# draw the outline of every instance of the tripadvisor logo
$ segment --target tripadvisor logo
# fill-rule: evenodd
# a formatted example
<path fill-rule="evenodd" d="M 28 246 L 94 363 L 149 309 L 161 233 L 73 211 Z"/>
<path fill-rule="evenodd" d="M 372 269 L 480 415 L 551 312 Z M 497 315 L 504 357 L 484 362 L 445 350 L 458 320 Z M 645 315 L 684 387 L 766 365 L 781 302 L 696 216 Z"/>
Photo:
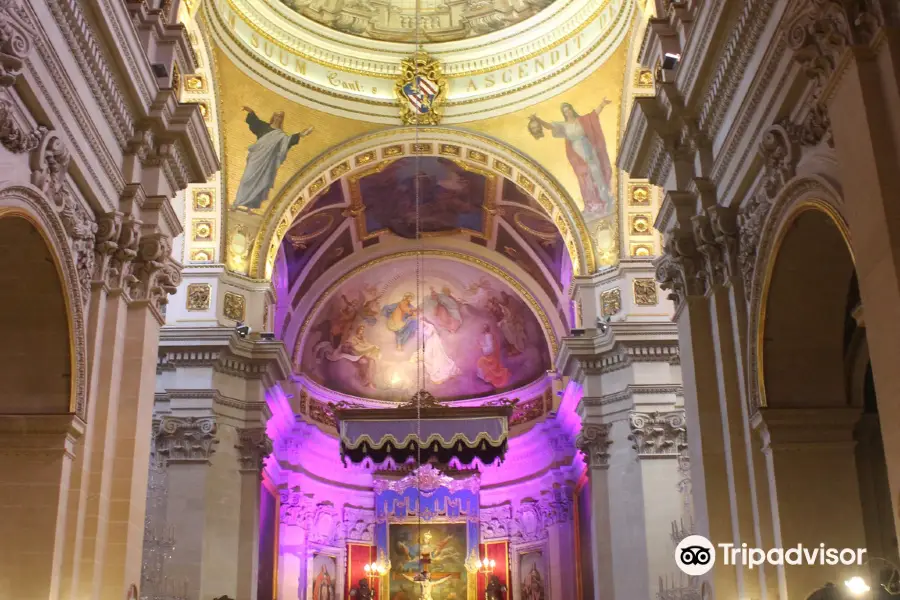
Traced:
<path fill-rule="evenodd" d="M 805 547 L 801 545 L 785 549 L 781 548 L 773 548 L 766 551 L 760 548 L 751 548 L 745 544 L 737 545 L 730 543 L 718 544 L 721 563 L 726 566 L 742 565 L 752 569 L 764 564 L 777 565 L 863 565 L 866 548 L 829 548 L 822 544 L 817 547 Z M 677 565 L 681 571 L 690 576 L 700 576 L 709 572 L 716 563 L 717 553 L 716 548 L 705 536 L 691 535 L 682 540 L 676 548 L 674 557 Z"/>
<path fill-rule="evenodd" d="M 713 567 L 716 561 L 716 550 L 712 543 L 702 535 L 692 535 L 683 539 L 675 549 L 675 557 L 676 563 L 680 570 L 690 576 L 700 576 L 709 572 Z"/>

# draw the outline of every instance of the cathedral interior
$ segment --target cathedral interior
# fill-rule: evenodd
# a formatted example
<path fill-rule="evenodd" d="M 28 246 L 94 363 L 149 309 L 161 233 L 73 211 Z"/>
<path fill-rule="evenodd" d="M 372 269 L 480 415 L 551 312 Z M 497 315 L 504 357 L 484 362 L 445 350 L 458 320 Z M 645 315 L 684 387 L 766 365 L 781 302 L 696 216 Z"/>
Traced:
<path fill-rule="evenodd" d="M 0 244 L 5 258 L 0 289 L 0 600 L 883 600 L 900 593 L 900 2 L 893 0 L 5 0 L 0 3 Z"/>

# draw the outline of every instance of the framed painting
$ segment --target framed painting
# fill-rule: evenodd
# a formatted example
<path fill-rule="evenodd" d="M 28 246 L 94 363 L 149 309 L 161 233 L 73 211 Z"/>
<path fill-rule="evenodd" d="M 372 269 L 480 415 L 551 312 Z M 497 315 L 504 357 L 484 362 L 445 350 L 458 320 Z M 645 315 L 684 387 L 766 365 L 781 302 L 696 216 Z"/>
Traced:
<path fill-rule="evenodd" d="M 454 523 L 428 521 L 421 523 L 390 523 L 388 531 L 389 556 L 391 563 L 388 599 L 393 600 L 415 600 L 421 596 L 420 584 L 414 583 L 413 579 L 420 570 L 420 558 L 423 551 L 432 555 L 429 570 L 431 574 L 431 593 L 433 600 L 466 600 L 469 596 L 468 573 L 465 566 L 467 555 L 467 526 L 466 522 Z"/>
<path fill-rule="evenodd" d="M 537 543 L 519 546 L 515 548 L 512 563 L 512 587 L 515 600 L 551 600 L 550 587 L 549 559 L 545 541 Z"/>
<path fill-rule="evenodd" d="M 342 550 L 329 548 L 318 548 L 312 550 L 308 556 L 306 575 L 306 600 L 340 600 L 344 595 L 344 554 Z"/>

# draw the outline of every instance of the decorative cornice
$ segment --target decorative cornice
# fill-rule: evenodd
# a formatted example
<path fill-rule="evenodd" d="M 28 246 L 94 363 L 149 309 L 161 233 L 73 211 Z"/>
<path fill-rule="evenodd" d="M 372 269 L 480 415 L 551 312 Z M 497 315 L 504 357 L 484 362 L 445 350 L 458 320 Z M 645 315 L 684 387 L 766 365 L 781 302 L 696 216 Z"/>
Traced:
<path fill-rule="evenodd" d="M 641 457 L 670 456 L 676 459 L 679 454 L 686 446 L 686 421 L 684 411 L 677 411 L 662 413 L 658 411 L 651 414 L 636 412 L 630 413 L 630 421 L 631 433 L 627 438 L 633 442 L 633 447 Z"/>
<path fill-rule="evenodd" d="M 635 395 L 654 395 L 673 394 L 677 396 L 683 393 L 683 387 L 680 385 L 664 385 L 630 384 L 623 390 L 607 394 L 597 397 L 583 397 L 580 402 L 585 406 L 604 406 L 621 402 L 631 401 Z"/>
<path fill-rule="evenodd" d="M 440 488 L 446 488 L 451 493 L 466 490 L 477 494 L 480 486 L 480 480 L 476 475 L 458 479 L 448 476 L 430 464 L 425 463 L 406 476 L 398 480 L 392 480 L 380 478 L 374 481 L 374 492 L 378 494 L 390 491 L 401 494 L 407 489 L 416 488 L 424 492 L 433 492 Z"/>
<path fill-rule="evenodd" d="M 612 442 L 610 438 L 612 424 L 584 424 L 575 441 L 575 445 L 582 453 L 589 468 L 594 469 L 608 469 L 610 456 L 608 449 Z"/>
<path fill-rule="evenodd" d="M 215 419 L 211 417 L 178 417 L 164 416 L 160 420 L 156 437 L 156 443 L 157 453 L 169 463 L 188 462 L 207 462 L 215 450 L 215 446 L 218 442 L 217 436 L 217 425 Z"/>

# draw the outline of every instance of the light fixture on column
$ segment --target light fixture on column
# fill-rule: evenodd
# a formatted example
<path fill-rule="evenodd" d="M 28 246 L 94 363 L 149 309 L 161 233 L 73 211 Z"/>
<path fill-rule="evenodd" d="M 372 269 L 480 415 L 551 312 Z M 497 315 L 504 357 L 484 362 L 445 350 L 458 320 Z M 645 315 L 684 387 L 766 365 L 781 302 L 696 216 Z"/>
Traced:
<path fill-rule="evenodd" d="M 481 573 L 485 575 L 486 577 L 493 573 L 494 569 L 496 566 L 496 561 L 489 559 L 486 556 L 483 560 L 479 559 L 476 563 L 476 569 Z"/>
<path fill-rule="evenodd" d="M 372 563 L 364 565 L 363 569 L 371 589 L 376 589 L 376 582 L 387 573 L 388 569 L 384 564 L 379 561 L 376 561 Z"/>
<path fill-rule="evenodd" d="M 889 596 L 900 596 L 900 568 L 892 562 L 879 557 L 870 557 L 862 566 L 863 569 L 871 564 L 880 564 L 890 569 L 890 574 L 886 582 L 881 583 L 880 586 Z M 844 581 L 845 588 L 854 597 L 865 597 L 872 589 L 863 575 L 856 575 Z"/>

